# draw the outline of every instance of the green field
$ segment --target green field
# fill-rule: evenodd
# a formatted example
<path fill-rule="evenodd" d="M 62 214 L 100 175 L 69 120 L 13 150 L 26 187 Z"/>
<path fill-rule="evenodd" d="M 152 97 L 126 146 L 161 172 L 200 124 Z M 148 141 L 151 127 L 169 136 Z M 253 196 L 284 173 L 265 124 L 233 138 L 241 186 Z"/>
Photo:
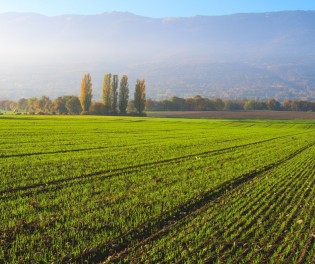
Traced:
<path fill-rule="evenodd" d="M 247 120 L 174 119 L 117 117 L 94 117 L 0 116 L 0 263 L 95 263 L 99 262 L 116 263 L 313 263 L 315 259 L 315 121 Z"/>

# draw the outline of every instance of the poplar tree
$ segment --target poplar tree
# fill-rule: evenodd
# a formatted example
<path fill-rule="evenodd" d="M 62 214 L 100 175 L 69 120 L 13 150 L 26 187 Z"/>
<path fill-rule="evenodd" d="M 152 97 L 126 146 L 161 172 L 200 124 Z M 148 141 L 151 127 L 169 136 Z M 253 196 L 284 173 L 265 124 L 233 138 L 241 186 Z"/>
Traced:
<path fill-rule="evenodd" d="M 113 78 L 111 87 L 112 89 L 111 88 L 112 104 L 112 111 L 115 115 L 117 113 L 118 97 L 118 75 L 113 75 Z"/>
<path fill-rule="evenodd" d="M 127 75 L 123 75 L 121 81 L 120 80 L 119 98 L 119 110 L 121 114 L 126 114 L 127 104 L 128 106 L 129 92 L 129 88 L 128 79 Z"/>
<path fill-rule="evenodd" d="M 111 76 L 113 76 L 109 73 L 110 74 L 105 74 L 104 77 L 102 91 L 102 95 L 103 103 L 105 107 L 105 111 L 106 113 L 110 113 L 112 110 L 112 103 L 111 86 Z"/>
<path fill-rule="evenodd" d="M 92 96 L 92 87 L 91 78 L 90 74 L 85 74 L 83 78 L 82 79 L 81 84 L 80 97 L 79 97 L 82 108 L 82 113 L 84 113 L 88 112 L 91 104 Z"/>
<path fill-rule="evenodd" d="M 143 111 L 145 107 L 146 98 L 145 89 L 146 88 L 145 84 L 145 80 L 137 80 L 135 88 L 134 99 L 134 105 L 139 114 L 141 114 Z"/>

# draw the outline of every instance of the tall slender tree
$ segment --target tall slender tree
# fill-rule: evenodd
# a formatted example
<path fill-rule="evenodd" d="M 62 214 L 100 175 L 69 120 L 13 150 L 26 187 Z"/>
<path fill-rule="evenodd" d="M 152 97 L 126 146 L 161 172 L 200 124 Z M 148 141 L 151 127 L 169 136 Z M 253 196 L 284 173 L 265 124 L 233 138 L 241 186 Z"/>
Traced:
<path fill-rule="evenodd" d="M 81 84 L 80 97 L 79 97 L 82 108 L 82 112 L 84 113 L 88 112 L 91 104 L 92 96 L 92 85 L 91 78 L 90 74 L 85 74 L 83 78 L 82 79 Z"/>
<path fill-rule="evenodd" d="M 112 104 L 111 87 L 111 76 L 113 76 L 109 73 L 110 74 L 105 74 L 104 77 L 102 91 L 102 95 L 103 103 L 105 107 L 105 111 L 106 113 L 110 113 L 112 110 Z"/>
<path fill-rule="evenodd" d="M 118 75 L 113 75 L 112 86 L 111 85 L 112 90 L 111 88 L 112 104 L 112 111 L 115 115 L 117 113 L 118 99 Z"/>
<path fill-rule="evenodd" d="M 123 75 L 121 81 L 120 80 L 119 98 L 119 110 L 121 114 L 126 114 L 127 104 L 128 106 L 129 92 L 129 88 L 128 79 L 127 75 Z"/>
<path fill-rule="evenodd" d="M 144 78 L 143 80 L 139 80 L 139 78 L 136 83 L 134 97 L 134 105 L 139 114 L 140 114 L 144 111 L 146 99 L 145 89 L 146 87 Z"/>

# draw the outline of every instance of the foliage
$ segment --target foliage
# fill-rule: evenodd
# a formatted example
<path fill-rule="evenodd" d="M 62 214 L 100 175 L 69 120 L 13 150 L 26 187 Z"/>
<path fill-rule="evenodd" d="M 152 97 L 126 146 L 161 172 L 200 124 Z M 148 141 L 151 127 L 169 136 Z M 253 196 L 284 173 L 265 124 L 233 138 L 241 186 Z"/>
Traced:
<path fill-rule="evenodd" d="M 59 114 L 78 114 L 82 112 L 82 108 L 78 97 L 76 96 L 62 96 L 64 97 L 59 97 L 54 100 L 52 104 L 52 107 L 53 111 Z"/>
<path fill-rule="evenodd" d="M 81 106 L 79 98 L 75 96 L 69 96 L 71 97 L 66 97 L 66 101 L 65 105 L 68 114 L 78 114 L 82 112 L 83 110 Z"/>
<path fill-rule="evenodd" d="M 67 113 L 68 111 L 66 107 L 66 99 L 63 97 L 60 97 L 56 98 L 53 102 L 52 108 L 54 112 L 57 112 L 59 114 Z"/>
<path fill-rule="evenodd" d="M 112 111 L 115 115 L 117 113 L 118 101 L 118 75 L 113 75 L 112 85 L 111 89 L 112 103 Z"/>
<path fill-rule="evenodd" d="M 280 103 L 274 99 L 269 99 L 266 101 L 266 105 L 269 110 L 279 110 L 280 108 Z"/>
<path fill-rule="evenodd" d="M 105 107 L 105 113 L 110 113 L 112 110 L 112 103 L 111 86 L 112 86 L 111 79 L 111 74 L 109 73 L 110 74 L 105 74 L 104 77 L 102 91 L 102 95 L 103 103 Z"/>
<path fill-rule="evenodd" d="M 134 105 L 136 109 L 140 114 L 144 111 L 145 107 L 146 98 L 145 87 L 146 89 L 145 80 L 140 80 L 138 79 L 136 83 L 134 95 Z"/>
<path fill-rule="evenodd" d="M 119 110 L 121 114 L 126 114 L 126 110 L 128 105 L 129 93 L 129 88 L 128 79 L 127 75 L 123 75 L 120 82 L 119 97 Z"/>
<path fill-rule="evenodd" d="M 315 111 L 315 101 L 291 100 L 286 100 L 281 103 L 274 99 L 270 99 L 265 102 L 263 101 L 251 99 L 237 100 L 223 100 L 219 98 L 213 99 L 204 98 L 200 96 L 194 96 L 196 97 L 180 98 L 176 97 L 172 97 L 167 100 L 158 100 L 146 99 L 146 110 L 149 111 L 223 111 L 221 110 L 230 111 L 236 111 L 263 110 L 288 111 Z"/>
<path fill-rule="evenodd" d="M 273 99 L 267 102 L 252 99 L 236 100 L 223 100 L 218 98 L 214 99 L 203 98 L 199 96 L 191 98 L 186 98 L 172 97 L 168 100 L 160 100 L 146 99 L 145 109 L 149 111 L 220 111 L 224 110 L 229 111 L 238 111 L 265 110 L 288 111 L 311 111 L 315 112 L 315 101 L 293 100 L 285 100 L 281 103 Z M 73 112 L 75 111 L 68 111 L 65 106 L 66 101 L 73 96 L 63 96 L 55 99 L 51 102 L 47 100 L 49 102 L 42 110 L 39 106 L 40 99 L 34 97 L 28 99 L 22 98 L 16 102 L 8 100 L 4 100 L 0 101 L 0 109 L 7 111 L 33 112 L 36 113 L 41 111 L 46 113 L 55 112 L 60 114 Z M 126 112 L 130 113 L 136 111 L 133 100 L 127 102 Z M 105 108 L 105 114 L 109 114 L 109 107 Z"/>
<path fill-rule="evenodd" d="M 102 115 L 106 114 L 106 108 L 104 104 L 99 102 L 94 102 L 93 104 L 92 102 L 91 108 L 90 110 L 91 114 L 98 115 Z"/>
<path fill-rule="evenodd" d="M 23 112 L 27 112 L 28 110 L 28 100 L 24 98 L 22 98 L 18 100 L 17 103 L 17 107 L 19 110 L 19 111 Z"/>
<path fill-rule="evenodd" d="M 92 96 L 92 87 L 91 78 L 90 74 L 85 74 L 81 82 L 80 97 L 79 97 L 82 109 L 82 110 L 84 113 L 88 112 L 91 104 Z"/>

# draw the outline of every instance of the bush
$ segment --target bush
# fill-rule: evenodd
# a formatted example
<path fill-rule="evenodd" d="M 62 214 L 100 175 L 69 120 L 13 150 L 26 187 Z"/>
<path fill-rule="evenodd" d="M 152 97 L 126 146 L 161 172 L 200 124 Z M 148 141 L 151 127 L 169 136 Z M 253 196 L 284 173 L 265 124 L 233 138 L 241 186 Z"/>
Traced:
<path fill-rule="evenodd" d="M 103 103 L 95 102 L 97 103 L 93 103 L 90 108 L 90 110 L 91 114 L 98 115 L 104 115 L 106 111 L 105 108 L 104 104 Z"/>

